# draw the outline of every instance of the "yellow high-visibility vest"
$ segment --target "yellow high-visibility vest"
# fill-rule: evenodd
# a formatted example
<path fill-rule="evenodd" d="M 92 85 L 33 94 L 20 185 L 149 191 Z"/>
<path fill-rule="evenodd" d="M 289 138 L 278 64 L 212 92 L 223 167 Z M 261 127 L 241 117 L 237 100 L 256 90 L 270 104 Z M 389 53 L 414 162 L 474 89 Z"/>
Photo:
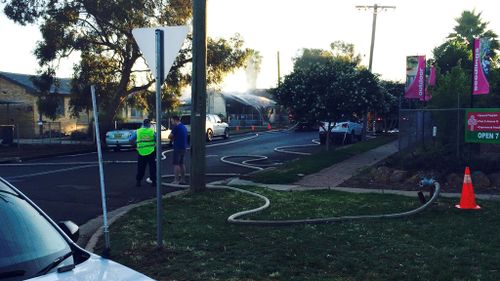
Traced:
<path fill-rule="evenodd" d="M 136 130 L 136 148 L 138 152 L 139 155 L 144 156 L 151 154 L 154 151 L 155 147 L 154 134 L 154 130 L 150 128 L 141 128 Z"/>

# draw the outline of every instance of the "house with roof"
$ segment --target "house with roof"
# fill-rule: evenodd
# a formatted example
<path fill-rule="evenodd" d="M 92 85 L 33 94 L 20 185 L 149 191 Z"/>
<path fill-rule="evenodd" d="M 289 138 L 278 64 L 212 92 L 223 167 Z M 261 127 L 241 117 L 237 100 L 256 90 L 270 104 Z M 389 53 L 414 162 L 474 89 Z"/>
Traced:
<path fill-rule="evenodd" d="M 31 75 L 6 72 L 0 72 L 0 125 L 12 125 L 16 126 L 20 138 L 31 138 L 38 137 L 42 135 L 52 134 L 56 136 L 64 134 L 66 135 L 76 130 L 83 131 L 87 131 L 90 122 L 89 113 L 83 113 L 77 119 L 71 115 L 69 102 L 71 95 L 71 79 L 60 78 L 58 87 L 51 89 L 51 93 L 55 94 L 60 100 L 57 110 L 58 116 L 56 120 L 51 120 L 40 114 L 37 104 L 38 96 L 36 95 L 37 89 L 32 82 Z"/>

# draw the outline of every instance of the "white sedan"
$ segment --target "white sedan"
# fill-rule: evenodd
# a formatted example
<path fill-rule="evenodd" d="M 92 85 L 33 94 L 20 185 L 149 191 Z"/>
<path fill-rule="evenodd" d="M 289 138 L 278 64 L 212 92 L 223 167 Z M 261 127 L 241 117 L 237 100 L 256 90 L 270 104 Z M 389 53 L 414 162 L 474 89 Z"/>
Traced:
<path fill-rule="evenodd" d="M 75 281 L 79 280 L 94 281 L 113 280 L 146 281 L 153 280 L 142 274 L 120 264 L 88 252 L 78 246 L 75 242 L 78 238 L 79 231 L 78 226 L 69 221 L 61 222 L 57 224 L 53 221 L 29 199 L 16 188 L 0 177 L 0 212 L 1 216 L 0 237 L 0 279 L 8 281 L 33 280 L 42 281 Z"/>
<path fill-rule="evenodd" d="M 353 143 L 355 139 L 361 140 L 362 136 L 362 126 L 360 123 L 349 121 L 342 121 L 340 122 L 321 122 L 319 129 L 319 136 L 321 144 L 325 144 L 327 139 L 327 134 L 329 123 L 330 125 L 330 142 L 343 143 L 341 144 L 349 143 Z"/>
<path fill-rule="evenodd" d="M 119 124 L 115 130 L 109 131 L 106 134 L 106 146 L 113 149 L 117 151 L 121 148 L 134 148 L 136 144 L 129 141 L 130 136 L 138 129 L 142 126 L 142 122 L 129 122 L 125 123 Z M 166 128 L 162 124 L 161 129 L 161 136 L 162 144 L 169 144 L 171 140 L 167 139 L 170 134 L 171 130 Z M 156 126 L 155 122 L 151 122 L 151 125 L 154 131 L 156 131 Z"/>

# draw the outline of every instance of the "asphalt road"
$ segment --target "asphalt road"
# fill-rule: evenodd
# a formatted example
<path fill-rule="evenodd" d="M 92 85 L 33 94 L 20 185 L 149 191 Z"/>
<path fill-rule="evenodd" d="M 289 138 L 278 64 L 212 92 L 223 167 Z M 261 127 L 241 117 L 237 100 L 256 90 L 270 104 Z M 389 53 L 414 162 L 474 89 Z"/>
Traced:
<path fill-rule="evenodd" d="M 71 220 L 80 225 L 102 214 L 99 182 L 99 172 L 96 153 L 82 154 L 48 158 L 25 162 L 19 165 L 0 165 L 0 175 L 14 185 L 28 196 L 50 216 L 55 220 Z M 298 155 L 273 151 L 276 147 L 292 145 L 312 144 L 312 140 L 318 137 L 316 132 L 301 132 L 287 131 L 275 132 L 271 131 L 257 134 L 249 134 L 233 136 L 227 140 L 215 139 L 206 146 L 207 182 L 221 179 L 226 176 L 209 176 L 214 173 L 225 173 L 246 174 L 257 169 L 232 165 L 222 162 L 221 158 L 225 156 L 240 156 L 227 159 L 239 163 L 247 160 L 256 159 L 244 155 L 259 155 L 268 157 L 268 159 L 250 163 L 254 166 L 264 168 L 295 159 Z M 156 193 L 155 189 L 144 182 L 141 188 L 135 187 L 136 157 L 135 149 L 121 152 L 105 151 L 103 157 L 105 161 L 111 161 L 115 163 L 104 165 L 107 206 L 110 211 L 125 205 L 132 200 L 136 202 L 155 197 Z M 173 174 L 171 153 L 165 148 L 162 166 L 162 175 Z M 301 152 L 313 152 L 319 150 L 318 146 L 292 149 Z M 163 186 L 163 194 L 177 189 Z M 189 171 L 190 156 L 187 152 L 186 166 Z M 171 182 L 173 178 L 164 178 L 163 182 Z"/>

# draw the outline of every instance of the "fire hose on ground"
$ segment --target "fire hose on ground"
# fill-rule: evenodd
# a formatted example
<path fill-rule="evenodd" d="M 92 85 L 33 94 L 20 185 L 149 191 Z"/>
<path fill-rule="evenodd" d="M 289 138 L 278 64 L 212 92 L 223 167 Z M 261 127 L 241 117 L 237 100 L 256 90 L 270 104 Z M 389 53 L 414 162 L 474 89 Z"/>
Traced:
<path fill-rule="evenodd" d="M 428 201 L 422 202 L 423 194 L 419 192 L 419 197 L 423 204 L 417 208 L 408 211 L 402 212 L 371 215 L 356 215 L 321 218 L 286 220 L 263 220 L 241 219 L 241 217 L 259 212 L 267 209 L 270 205 L 270 200 L 263 195 L 243 189 L 234 187 L 219 185 L 208 185 L 207 187 L 211 189 L 223 189 L 235 191 L 258 197 L 264 201 L 264 205 L 257 208 L 238 212 L 229 216 L 227 220 L 230 224 L 263 226 L 285 226 L 303 224 L 323 224 L 364 219 L 383 219 L 398 218 L 410 216 L 417 214 L 423 211 L 433 204 L 438 198 L 440 191 L 440 184 L 436 181 L 432 179 L 424 179 L 420 182 L 422 187 L 430 187 L 431 191 L 430 192 L 431 196 Z"/>

